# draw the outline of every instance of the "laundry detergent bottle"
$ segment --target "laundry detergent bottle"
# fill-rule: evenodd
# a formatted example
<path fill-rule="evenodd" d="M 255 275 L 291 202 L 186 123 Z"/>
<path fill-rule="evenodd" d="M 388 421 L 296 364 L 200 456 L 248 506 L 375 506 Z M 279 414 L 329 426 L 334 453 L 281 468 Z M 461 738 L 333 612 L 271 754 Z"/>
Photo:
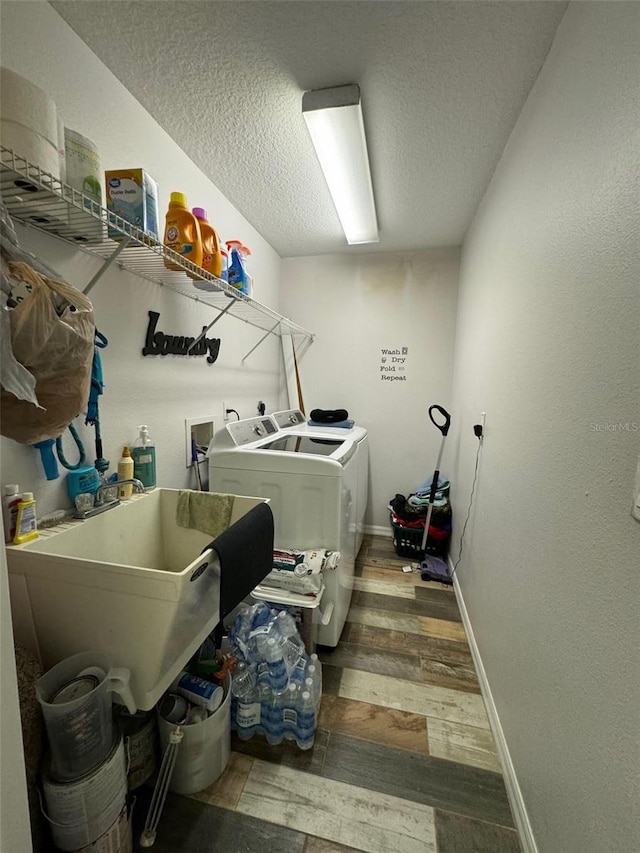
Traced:
<path fill-rule="evenodd" d="M 222 257 L 219 237 L 217 232 L 208 221 L 207 216 L 207 210 L 197 207 L 192 210 L 199 223 L 202 241 L 203 253 L 202 268 L 220 279 L 222 270 Z"/>
<path fill-rule="evenodd" d="M 185 194 L 178 192 L 171 192 L 169 208 L 166 216 L 164 238 L 164 245 L 198 266 L 202 266 L 203 256 L 202 240 L 199 221 L 188 208 Z M 168 258 L 165 258 L 164 263 L 168 269 L 179 270 L 183 269 Z"/>

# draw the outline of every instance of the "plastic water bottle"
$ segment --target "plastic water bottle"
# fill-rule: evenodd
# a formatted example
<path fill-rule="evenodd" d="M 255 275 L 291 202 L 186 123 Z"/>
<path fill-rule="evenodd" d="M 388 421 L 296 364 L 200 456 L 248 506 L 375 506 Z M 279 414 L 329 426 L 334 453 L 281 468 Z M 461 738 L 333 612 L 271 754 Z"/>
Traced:
<path fill-rule="evenodd" d="M 237 699 L 236 713 L 237 731 L 238 737 L 242 740 L 249 740 L 262 729 L 261 712 L 261 706 L 257 689 L 255 687 L 251 694 L 241 699 Z"/>
<path fill-rule="evenodd" d="M 256 733 L 263 734 L 268 740 L 271 736 L 272 727 L 271 708 L 275 695 L 269 686 L 258 685 L 258 696 L 260 704 L 260 722 L 256 729 Z"/>
<path fill-rule="evenodd" d="M 267 723 L 265 727 L 265 733 L 267 742 L 271 745 L 276 745 L 282 742 L 284 736 L 283 713 L 287 691 L 281 695 L 273 691 L 269 691 L 269 701 L 267 705 Z"/>
<path fill-rule="evenodd" d="M 242 661 L 247 661 L 249 657 L 248 638 L 250 630 L 250 608 L 245 608 L 235 618 L 230 630 L 229 637 L 232 647 L 233 653 Z"/>
<path fill-rule="evenodd" d="M 296 662 L 290 675 L 290 681 L 297 686 L 300 687 L 303 683 L 307 674 L 308 659 L 304 651 L 299 654 Z"/>
<path fill-rule="evenodd" d="M 298 707 L 297 714 L 296 741 L 299 748 L 304 750 L 309 749 L 313 746 L 315 735 L 316 717 L 313 700 L 310 691 L 304 690 L 301 695 Z"/>
<path fill-rule="evenodd" d="M 322 678 L 321 671 L 316 664 L 309 663 L 306 670 L 305 677 L 305 689 L 310 691 L 315 703 L 316 708 L 319 706 L 322 692 Z"/>
<path fill-rule="evenodd" d="M 258 650 L 263 660 L 267 664 L 268 678 L 269 686 L 277 693 L 282 693 L 286 690 L 289 679 L 287 669 L 283 657 L 282 648 L 275 637 L 271 636 L 260 635 L 257 639 Z"/>
<path fill-rule="evenodd" d="M 256 682 L 256 676 L 254 668 L 247 664 L 239 662 L 233 675 L 231 688 L 232 696 L 232 706 L 234 710 L 232 716 L 232 726 L 238 733 L 238 737 L 243 740 L 249 740 L 258 731 L 261 724 L 261 707 Z"/>
<path fill-rule="evenodd" d="M 282 645 L 284 659 L 291 676 L 301 654 L 306 654 L 303 642 L 298 632 L 295 621 L 287 612 L 281 611 L 277 616 L 274 623 L 273 628 L 274 635 Z"/>
<path fill-rule="evenodd" d="M 281 634 L 284 638 L 297 637 L 298 633 L 294 618 L 286 611 L 283 610 L 278 612 L 276 619 L 276 623 Z"/>
<path fill-rule="evenodd" d="M 290 683 L 288 689 L 283 698 L 282 718 L 283 734 L 284 739 L 289 740 L 295 740 L 297 735 L 298 715 L 301 691 L 297 685 Z"/>

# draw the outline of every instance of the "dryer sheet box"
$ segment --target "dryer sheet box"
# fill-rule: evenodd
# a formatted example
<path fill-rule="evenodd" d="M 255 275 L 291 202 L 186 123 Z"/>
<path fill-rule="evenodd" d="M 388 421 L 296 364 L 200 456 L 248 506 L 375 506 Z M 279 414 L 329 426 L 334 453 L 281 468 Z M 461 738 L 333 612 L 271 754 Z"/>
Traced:
<path fill-rule="evenodd" d="M 158 190 L 156 182 L 141 168 L 105 171 L 105 185 L 107 209 L 115 214 L 156 239 L 159 239 L 158 210 Z M 111 226 L 108 230 L 108 236 L 117 241 L 122 240 L 122 234 Z"/>

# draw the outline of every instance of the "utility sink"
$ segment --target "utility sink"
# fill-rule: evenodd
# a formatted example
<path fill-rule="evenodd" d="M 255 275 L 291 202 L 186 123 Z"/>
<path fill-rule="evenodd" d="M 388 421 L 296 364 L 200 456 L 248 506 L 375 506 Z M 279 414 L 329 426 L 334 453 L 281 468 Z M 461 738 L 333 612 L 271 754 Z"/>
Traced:
<path fill-rule="evenodd" d="M 220 568 L 216 552 L 210 549 L 202 553 L 213 538 L 208 534 L 176 525 L 178 490 L 158 489 L 135 497 L 110 510 L 86 520 L 68 522 L 42 532 L 39 539 L 6 549 L 15 639 L 38 654 L 45 669 L 75 653 L 88 650 L 110 654 L 115 664 L 131 669 L 131 689 L 138 709 L 150 710 L 220 620 Z M 235 496 L 230 526 L 264 499 L 256 497 Z"/>

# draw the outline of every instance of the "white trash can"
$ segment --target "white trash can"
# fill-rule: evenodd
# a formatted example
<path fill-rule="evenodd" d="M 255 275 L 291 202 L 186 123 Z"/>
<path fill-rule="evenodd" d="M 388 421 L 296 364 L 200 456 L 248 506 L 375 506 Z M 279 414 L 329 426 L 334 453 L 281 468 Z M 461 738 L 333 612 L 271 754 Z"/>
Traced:
<path fill-rule="evenodd" d="M 189 794 L 201 791 L 216 781 L 223 772 L 228 762 L 230 751 L 230 729 L 231 677 L 227 675 L 224 686 L 226 694 L 221 706 L 205 720 L 196 724 L 179 726 L 184 736 L 178 748 L 176 762 L 168 789 L 179 794 Z M 158 714 L 158 724 L 162 755 L 168 747 L 170 733 L 175 730 L 177 724 L 168 722 Z"/>

